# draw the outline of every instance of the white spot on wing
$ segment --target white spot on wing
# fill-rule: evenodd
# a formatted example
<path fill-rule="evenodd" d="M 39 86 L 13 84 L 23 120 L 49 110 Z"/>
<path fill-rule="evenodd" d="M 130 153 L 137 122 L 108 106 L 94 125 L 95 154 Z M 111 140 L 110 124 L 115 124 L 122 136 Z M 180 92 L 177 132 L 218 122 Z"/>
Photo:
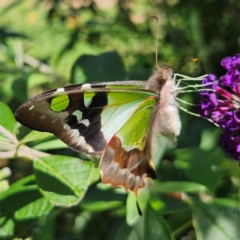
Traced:
<path fill-rule="evenodd" d="M 79 131 L 76 129 L 71 129 L 69 132 L 70 137 L 71 139 L 74 138 L 78 138 L 79 136 Z"/>
<path fill-rule="evenodd" d="M 39 118 L 44 119 L 46 118 L 46 114 L 42 114 L 44 115 L 40 115 L 42 116 Z"/>
<path fill-rule="evenodd" d="M 83 90 L 87 90 L 91 89 L 91 84 L 87 83 L 85 84 L 83 84 L 81 88 Z"/>
<path fill-rule="evenodd" d="M 33 105 L 29 107 L 29 111 L 32 111 L 30 110 L 34 109 L 35 106 Z"/>
<path fill-rule="evenodd" d="M 58 93 L 66 92 L 65 91 L 65 89 L 63 88 L 59 88 L 55 91 Z"/>
<path fill-rule="evenodd" d="M 63 87 L 61 88 L 56 89 L 56 90 L 53 94 L 53 96 L 57 96 L 60 95 L 65 92 L 65 89 Z"/>
<path fill-rule="evenodd" d="M 67 131 L 68 131 L 69 137 L 67 144 L 74 149 L 77 150 L 83 151 L 83 150 L 88 152 L 91 153 L 95 152 L 93 148 L 88 144 L 86 142 L 84 137 L 80 135 L 79 131 L 76 129 L 71 129 L 69 125 L 67 124 L 63 124 L 63 128 Z M 89 121 L 86 119 L 85 119 L 85 120 Z"/>
<path fill-rule="evenodd" d="M 90 121 L 87 119 L 83 119 L 78 122 L 81 123 L 85 125 L 87 128 L 90 124 Z"/>
<path fill-rule="evenodd" d="M 122 186 L 127 190 L 131 189 L 135 192 L 137 192 L 139 188 L 141 188 L 144 184 L 144 179 L 146 176 L 146 174 L 145 174 L 141 176 L 135 176 L 132 172 L 131 174 L 131 169 L 127 168 L 121 169 L 119 166 L 119 164 L 113 161 L 105 163 L 101 162 L 100 167 L 102 176 L 106 178 L 107 182 L 106 180 L 105 183 L 110 183 L 110 184 L 114 183 L 114 187 L 118 186 Z M 118 181 L 109 181 L 109 178 L 113 178 Z"/>
<path fill-rule="evenodd" d="M 75 111 L 71 114 L 77 117 L 77 119 L 80 119 L 78 120 L 82 119 L 82 117 L 83 113 L 79 110 L 77 110 Z"/>
<path fill-rule="evenodd" d="M 58 119 L 56 118 L 52 120 L 53 125 L 56 121 L 57 122 Z"/>
<path fill-rule="evenodd" d="M 92 102 L 92 100 L 95 94 L 94 93 L 90 94 L 86 93 L 84 95 L 84 105 L 86 108 L 89 107 Z"/>
<path fill-rule="evenodd" d="M 63 128 L 68 131 L 69 130 L 71 129 L 69 125 L 67 124 L 63 124 Z"/>

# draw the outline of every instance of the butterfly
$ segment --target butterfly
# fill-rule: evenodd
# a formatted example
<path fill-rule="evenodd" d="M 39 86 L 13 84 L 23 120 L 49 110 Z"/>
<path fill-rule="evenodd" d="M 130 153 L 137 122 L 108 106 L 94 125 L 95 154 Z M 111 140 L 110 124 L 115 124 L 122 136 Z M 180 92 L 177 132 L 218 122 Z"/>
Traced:
<path fill-rule="evenodd" d="M 181 123 L 178 111 L 178 104 L 175 98 L 178 93 L 178 87 L 173 77 L 173 71 L 169 66 L 157 69 L 147 81 L 122 81 L 72 85 L 48 91 L 40 94 L 30 99 L 21 105 L 17 110 L 15 114 L 16 119 L 23 125 L 35 130 L 52 133 L 74 150 L 89 154 L 101 154 L 100 169 L 102 181 L 110 184 L 114 187 L 123 186 L 126 191 L 131 190 L 137 196 L 140 188 L 144 187 L 146 177 L 156 179 L 156 173 L 152 161 L 153 152 L 162 146 L 156 146 L 157 136 L 159 133 L 167 137 L 170 141 L 174 141 L 179 134 L 181 127 Z"/>

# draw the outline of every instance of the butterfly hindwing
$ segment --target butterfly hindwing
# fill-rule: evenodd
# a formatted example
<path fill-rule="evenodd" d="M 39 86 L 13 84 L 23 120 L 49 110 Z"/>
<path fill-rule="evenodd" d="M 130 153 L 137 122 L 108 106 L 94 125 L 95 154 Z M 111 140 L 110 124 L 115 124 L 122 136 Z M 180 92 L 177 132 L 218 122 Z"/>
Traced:
<path fill-rule="evenodd" d="M 150 177 L 155 180 L 156 174 L 151 159 L 151 137 L 149 134 L 151 122 L 153 117 L 153 113 L 158 100 L 157 98 L 151 96 L 142 101 L 127 121 L 116 134 L 114 134 L 103 153 L 100 164 L 100 167 L 103 183 L 110 183 L 113 187 L 122 186 L 127 190 L 132 190 L 137 195 L 139 189 L 145 185 L 144 181 L 145 177 Z"/>

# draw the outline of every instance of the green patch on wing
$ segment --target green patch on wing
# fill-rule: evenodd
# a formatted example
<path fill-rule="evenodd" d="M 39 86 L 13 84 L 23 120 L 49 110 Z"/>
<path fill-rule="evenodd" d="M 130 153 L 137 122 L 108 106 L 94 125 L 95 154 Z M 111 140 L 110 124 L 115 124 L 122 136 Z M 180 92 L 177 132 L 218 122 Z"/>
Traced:
<path fill-rule="evenodd" d="M 131 102 L 136 104 L 136 103 L 144 101 L 148 96 L 155 96 L 155 94 L 151 92 L 147 91 L 136 91 L 131 90 L 127 91 L 113 91 L 108 93 L 108 106 L 115 105 L 125 104 Z"/>
<path fill-rule="evenodd" d="M 136 85 L 108 85 L 107 84 L 106 89 L 127 89 L 125 90 L 132 89 L 143 89 L 143 86 L 139 85 L 140 86 Z"/>
<path fill-rule="evenodd" d="M 84 95 L 84 104 L 86 107 L 90 105 L 94 96 L 95 96 L 96 92 L 85 92 Z"/>
<path fill-rule="evenodd" d="M 153 113 L 154 107 L 156 104 L 157 99 L 154 97 L 149 97 L 142 102 L 136 109 L 132 115 L 125 124 L 119 131 L 117 134 L 122 140 L 123 146 L 128 150 L 132 149 L 133 147 L 137 147 L 140 151 L 144 149 L 148 132 L 149 127 L 151 122 L 151 118 Z"/>
<path fill-rule="evenodd" d="M 56 112 L 60 112 L 66 109 L 69 105 L 69 96 L 66 94 L 61 94 L 61 95 L 54 97 L 51 102 L 51 109 Z"/>
<path fill-rule="evenodd" d="M 117 133 L 128 120 L 133 116 L 134 112 L 144 104 L 146 100 L 149 105 L 143 114 L 149 114 L 149 117 L 143 120 L 145 125 L 146 125 L 152 115 L 153 107 L 156 103 L 156 96 L 154 93 L 145 91 L 136 91 L 130 90 L 128 91 L 110 91 L 108 94 L 108 105 L 104 109 L 101 115 L 101 119 L 102 131 L 104 134 L 106 140 L 109 141 L 113 135 Z M 142 116 L 139 111 L 137 118 Z"/>

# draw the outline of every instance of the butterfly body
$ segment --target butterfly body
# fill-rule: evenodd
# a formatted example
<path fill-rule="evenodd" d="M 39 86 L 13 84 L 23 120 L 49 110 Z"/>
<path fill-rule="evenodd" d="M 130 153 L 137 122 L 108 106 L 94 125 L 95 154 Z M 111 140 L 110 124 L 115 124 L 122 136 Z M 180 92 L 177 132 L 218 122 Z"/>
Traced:
<path fill-rule="evenodd" d="M 177 87 L 172 77 L 172 70 L 167 67 L 155 71 L 152 77 L 147 81 L 123 81 L 73 85 L 45 92 L 29 100 L 19 107 L 15 114 L 16 119 L 24 125 L 36 130 L 51 132 L 59 138 L 74 150 L 91 154 L 102 154 L 100 162 L 100 169 L 103 182 L 110 183 L 113 187 L 122 186 L 127 190 L 131 190 L 137 195 L 139 189 L 145 185 L 144 181 L 145 177 L 156 178 L 156 174 L 152 162 L 152 153 L 158 132 L 162 134 L 174 141 L 180 130 L 181 126 L 178 111 L 178 107 L 175 97 L 177 93 Z"/>
<path fill-rule="evenodd" d="M 175 98 L 178 93 L 178 87 L 175 82 L 172 78 L 172 70 L 169 68 L 165 68 L 162 74 L 165 81 L 158 89 L 160 96 L 160 100 L 156 108 L 156 114 L 154 119 L 153 126 L 154 132 L 160 133 L 169 139 L 170 143 L 172 144 L 176 141 L 176 137 L 180 134 L 181 127 L 181 123 L 178 111 L 178 104 Z M 157 70 L 149 79 L 146 86 L 147 88 L 150 82 L 154 82 L 158 81 L 162 83 L 164 81 L 161 79 L 159 79 L 159 70 Z M 157 91 L 156 87 L 154 91 Z M 154 90 L 153 86 L 151 89 Z"/>

